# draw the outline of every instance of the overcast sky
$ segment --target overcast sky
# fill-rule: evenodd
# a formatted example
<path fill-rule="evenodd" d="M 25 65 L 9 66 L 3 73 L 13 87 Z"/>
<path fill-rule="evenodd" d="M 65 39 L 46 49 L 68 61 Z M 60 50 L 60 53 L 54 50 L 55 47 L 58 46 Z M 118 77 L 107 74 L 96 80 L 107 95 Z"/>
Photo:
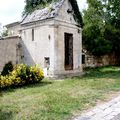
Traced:
<path fill-rule="evenodd" d="M 0 23 L 2 23 L 2 25 L 3 25 L 13 22 L 21 20 L 21 15 L 24 8 L 25 3 L 23 2 L 26 0 L 6 0 L 8 1 L 4 0 L 0 0 Z M 77 0 L 79 5 L 80 9 L 81 10 L 86 7 L 86 0 Z"/>

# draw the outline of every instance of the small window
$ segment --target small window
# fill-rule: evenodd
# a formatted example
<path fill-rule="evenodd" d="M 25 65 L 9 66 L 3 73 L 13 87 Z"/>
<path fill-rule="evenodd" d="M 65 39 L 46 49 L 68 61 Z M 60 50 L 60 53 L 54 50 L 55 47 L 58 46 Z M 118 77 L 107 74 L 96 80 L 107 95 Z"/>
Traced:
<path fill-rule="evenodd" d="M 82 58 L 82 64 L 85 64 L 85 55 L 83 53 Z"/>
<path fill-rule="evenodd" d="M 50 58 L 49 57 L 45 57 L 44 59 L 45 63 L 45 67 L 49 68 L 50 64 Z"/>
<path fill-rule="evenodd" d="M 34 29 L 32 29 L 32 41 L 34 41 Z"/>

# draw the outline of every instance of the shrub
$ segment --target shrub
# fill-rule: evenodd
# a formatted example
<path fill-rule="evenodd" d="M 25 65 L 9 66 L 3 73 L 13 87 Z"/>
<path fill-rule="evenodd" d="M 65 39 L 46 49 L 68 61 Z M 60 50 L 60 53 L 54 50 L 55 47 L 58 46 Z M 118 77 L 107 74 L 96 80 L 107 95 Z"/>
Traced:
<path fill-rule="evenodd" d="M 9 61 L 9 62 L 4 65 L 6 66 L 4 66 L 2 71 L 1 74 L 3 76 L 5 76 L 9 74 L 9 72 L 12 72 L 13 70 L 13 65 L 11 61 Z"/>
<path fill-rule="evenodd" d="M 42 70 L 39 69 L 37 65 L 36 66 L 30 67 L 30 74 L 31 72 L 30 76 L 30 80 L 38 82 L 39 81 L 43 79 L 44 78 L 44 74 Z"/>
<path fill-rule="evenodd" d="M 37 66 L 36 65 L 32 67 L 28 66 L 29 65 L 19 64 L 21 65 L 16 65 L 13 70 L 13 71 L 9 73 L 9 75 L 4 76 L 0 76 L 0 88 L 13 87 L 21 86 L 31 84 L 40 82 L 44 77 L 43 71 Z"/>

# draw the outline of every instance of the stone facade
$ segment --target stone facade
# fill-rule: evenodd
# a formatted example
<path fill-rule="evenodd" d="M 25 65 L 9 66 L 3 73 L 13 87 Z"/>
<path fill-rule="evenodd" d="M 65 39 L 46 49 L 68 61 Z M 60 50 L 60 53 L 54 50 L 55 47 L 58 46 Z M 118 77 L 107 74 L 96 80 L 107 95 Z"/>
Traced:
<path fill-rule="evenodd" d="M 81 52 L 80 52 L 82 47 L 81 40 L 81 34 L 78 32 L 79 28 L 78 28 L 73 25 L 71 25 L 64 23 L 61 24 L 60 22 L 56 22 L 60 25 L 58 26 L 60 27 L 56 28 L 56 33 L 57 33 L 55 37 L 56 37 L 55 42 L 55 53 L 56 59 L 55 64 L 56 62 L 55 69 L 55 74 L 62 74 L 77 73 L 82 72 L 81 59 Z M 64 64 L 65 57 L 64 52 L 65 54 L 64 38 L 64 33 L 69 33 L 73 34 L 73 69 L 72 71 L 70 70 L 71 71 L 67 70 L 66 72 Z"/>
<path fill-rule="evenodd" d="M 52 19 L 45 20 L 43 21 L 39 21 L 22 25 L 22 31 L 21 35 L 24 48 L 24 60 L 23 58 L 24 63 L 26 63 L 30 65 L 36 64 L 40 65 L 43 69 L 46 68 L 45 59 L 45 58 L 49 58 L 50 62 L 49 68 L 48 72 L 49 76 L 57 76 L 64 75 L 69 74 L 67 75 L 81 73 L 82 71 L 81 60 L 81 56 L 82 42 L 81 44 L 82 39 L 81 36 L 82 32 L 81 28 L 77 27 L 77 24 L 74 19 L 72 14 L 70 14 L 66 11 L 69 9 L 73 9 L 72 8 L 68 0 L 65 0 L 65 1 L 60 10 L 58 16 Z M 65 65 L 64 67 L 65 61 L 65 54 L 64 35 L 65 33 L 69 33 L 73 34 L 73 70 L 65 70 Z M 34 40 L 32 40 L 32 30 L 34 30 Z"/>

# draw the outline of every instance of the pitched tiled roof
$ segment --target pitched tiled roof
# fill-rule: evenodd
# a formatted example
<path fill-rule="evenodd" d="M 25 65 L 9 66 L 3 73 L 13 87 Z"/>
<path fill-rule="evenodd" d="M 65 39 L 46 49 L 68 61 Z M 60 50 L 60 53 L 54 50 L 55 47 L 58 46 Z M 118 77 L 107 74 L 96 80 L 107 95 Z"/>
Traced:
<path fill-rule="evenodd" d="M 51 18 L 53 18 L 57 15 L 58 15 L 59 10 L 63 4 L 64 0 L 60 0 L 57 2 L 51 3 L 49 6 L 43 9 L 35 10 L 33 13 L 29 14 L 23 18 L 21 25 L 22 24 L 31 23 L 32 22 L 39 21 Z"/>

